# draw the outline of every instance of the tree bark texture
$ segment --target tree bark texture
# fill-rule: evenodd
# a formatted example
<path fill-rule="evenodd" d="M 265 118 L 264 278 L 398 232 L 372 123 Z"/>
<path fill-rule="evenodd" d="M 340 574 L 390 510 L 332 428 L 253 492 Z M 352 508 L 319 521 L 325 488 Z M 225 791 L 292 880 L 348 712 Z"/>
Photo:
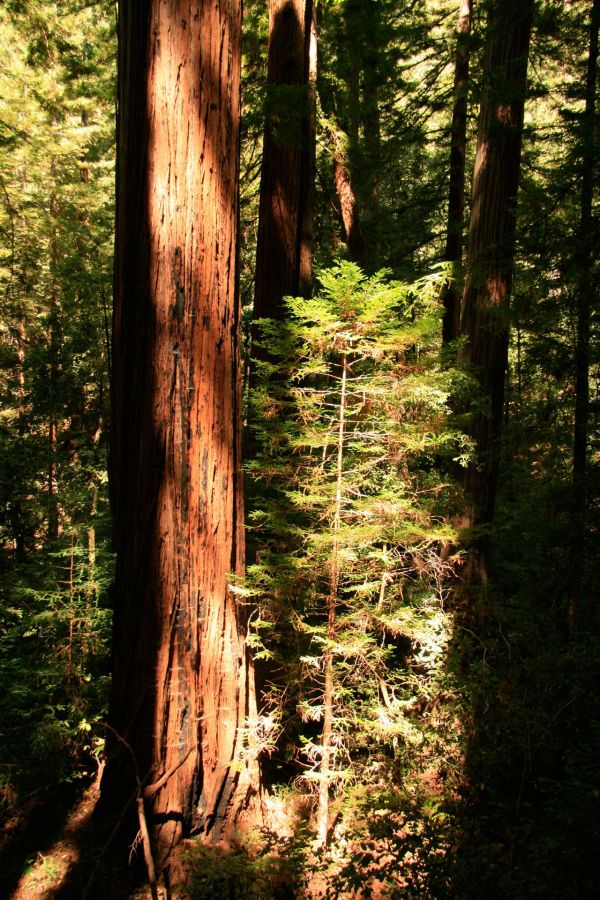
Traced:
<path fill-rule="evenodd" d="M 366 249 L 363 234 L 357 197 L 354 188 L 352 174 L 348 159 L 346 134 L 338 130 L 332 132 L 332 138 L 334 142 L 334 155 L 333 159 L 334 179 L 337 194 L 346 238 L 346 244 L 350 258 L 359 265 L 364 265 L 366 261 Z"/>
<path fill-rule="evenodd" d="M 472 0 L 462 0 L 460 7 L 457 32 L 454 84 L 454 99 L 451 132 L 450 173 L 448 204 L 447 235 L 444 260 L 452 264 L 452 279 L 443 287 L 442 298 L 444 307 L 442 343 L 447 344 L 456 339 L 459 333 L 461 292 L 459 279 L 461 274 L 463 243 L 463 226 L 465 198 L 465 169 L 469 68 L 469 41 L 471 29 L 472 9 Z"/>
<path fill-rule="evenodd" d="M 254 318 L 283 318 L 283 297 L 310 294 L 312 277 L 312 229 L 310 196 L 314 179 L 315 135 L 315 118 L 311 106 L 314 102 L 316 54 L 316 36 L 313 0 L 270 0 L 267 105 L 263 147 L 257 244 Z"/>
<path fill-rule="evenodd" d="M 460 330 L 467 339 L 464 355 L 478 384 L 480 396 L 468 430 L 476 445 L 476 461 L 465 470 L 463 478 L 468 503 L 467 524 L 471 526 L 488 526 L 493 517 L 498 473 L 503 403 L 509 332 L 509 304 L 514 262 L 517 194 L 519 179 L 528 54 L 533 8 L 533 0 L 494 0 L 490 6 L 487 28 L 483 94 L 481 102 L 468 241 L 467 270 Z M 480 545 L 485 556 L 485 540 Z"/>
<path fill-rule="evenodd" d="M 240 51 L 241 10 L 239 0 L 121 0 L 119 24 L 119 93 L 117 215 L 113 349 L 111 479 L 117 558 L 112 690 L 109 723 L 119 737 L 109 739 L 101 805 L 118 813 L 136 790 L 135 765 L 146 791 L 148 817 L 160 862 L 182 835 L 194 830 L 217 835 L 236 818 L 244 777 L 232 769 L 231 760 L 239 760 L 242 729 L 253 702 L 252 670 L 245 649 L 245 617 L 227 583 L 242 571 L 244 550 L 240 442 L 239 326 L 236 247 L 237 237 Z"/>
<path fill-rule="evenodd" d="M 367 249 L 363 213 L 367 213 L 371 221 L 377 223 L 379 202 L 378 191 L 381 163 L 381 142 L 378 93 L 381 78 L 379 41 L 383 40 L 379 9 L 371 0 L 346 0 L 341 7 L 322 14 L 335 20 L 335 36 L 339 49 L 330 79 L 322 80 L 320 98 L 328 123 L 328 136 L 332 152 L 333 178 L 347 251 L 352 261 L 364 267 L 376 242 Z"/>

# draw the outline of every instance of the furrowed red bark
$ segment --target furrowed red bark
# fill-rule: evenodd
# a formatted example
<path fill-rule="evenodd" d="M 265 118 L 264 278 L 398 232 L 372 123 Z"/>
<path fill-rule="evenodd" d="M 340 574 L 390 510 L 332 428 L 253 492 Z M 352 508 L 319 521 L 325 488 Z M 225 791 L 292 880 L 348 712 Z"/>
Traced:
<path fill-rule="evenodd" d="M 458 338 L 460 323 L 460 310 L 461 292 L 459 279 L 461 274 L 463 243 L 463 227 L 465 196 L 465 168 L 469 67 L 469 39 L 471 30 L 472 8 L 472 0 L 461 0 L 457 31 L 454 84 L 454 100 L 451 133 L 450 168 L 450 177 L 448 201 L 447 235 L 444 260 L 452 264 L 452 277 L 444 286 L 442 293 L 442 300 L 444 307 L 442 334 L 443 343 L 447 344 Z"/>
<path fill-rule="evenodd" d="M 311 192 L 314 179 L 315 130 L 314 105 L 316 54 L 316 37 L 313 0 L 270 0 L 267 110 L 263 145 L 254 307 L 254 318 L 283 318 L 283 297 L 310 294 L 312 277 L 312 251 Z"/>
<path fill-rule="evenodd" d="M 193 829 L 218 836 L 234 822 L 247 790 L 249 773 L 230 766 L 240 759 L 242 730 L 253 703 L 253 673 L 245 650 L 245 617 L 227 583 L 244 568 L 242 475 L 240 453 L 239 313 L 237 283 L 237 221 L 241 10 L 239 0 L 121 0 L 119 24 L 119 92 L 117 212 L 113 346 L 111 485 L 117 555 L 112 691 L 108 724 L 126 743 L 109 736 L 100 808 L 117 814 L 135 792 L 136 776 L 132 754 L 145 789 L 146 811 L 160 865 L 178 840 Z"/>
<path fill-rule="evenodd" d="M 493 518 L 497 483 L 509 330 L 508 312 L 514 261 L 517 192 L 519 180 L 528 54 L 533 8 L 533 0 L 492 0 L 488 19 L 483 92 L 480 111 L 468 245 L 467 271 L 460 331 L 467 339 L 464 357 L 478 383 L 480 396 L 468 430 L 475 443 L 477 459 L 464 472 L 462 478 L 468 503 L 466 525 L 488 528 Z M 472 557 L 478 577 L 485 581 L 488 539 L 481 537 L 472 543 Z"/>

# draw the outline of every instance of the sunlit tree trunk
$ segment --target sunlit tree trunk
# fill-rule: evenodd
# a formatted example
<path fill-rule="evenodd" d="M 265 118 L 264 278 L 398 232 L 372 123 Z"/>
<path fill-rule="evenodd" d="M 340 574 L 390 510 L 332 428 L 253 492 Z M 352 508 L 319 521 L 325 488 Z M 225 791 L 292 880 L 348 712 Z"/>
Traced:
<path fill-rule="evenodd" d="M 58 241 L 56 231 L 57 220 L 60 213 L 55 190 L 51 192 L 49 208 L 51 233 L 50 240 L 50 287 L 48 325 L 48 392 L 50 401 L 48 431 L 48 476 L 47 499 L 47 540 L 54 541 L 58 538 L 59 530 L 58 489 L 56 471 L 58 418 L 57 413 L 57 389 L 60 337 L 58 283 Z M 53 159 L 51 165 L 52 178 L 58 178 L 57 162 Z M 56 121 L 53 117 L 51 125 L 56 126 Z"/>
<path fill-rule="evenodd" d="M 312 294 L 313 282 L 314 207 L 316 168 L 317 104 L 317 72 L 318 50 L 317 21 L 315 3 L 311 0 L 310 11 L 308 58 L 308 109 L 306 125 L 306 149 L 304 161 L 305 175 L 303 179 L 304 184 L 302 216 L 300 226 L 301 231 L 299 268 L 300 272 L 300 293 L 305 296 Z"/>
<path fill-rule="evenodd" d="M 443 325 L 443 342 L 446 344 L 456 339 L 459 334 L 461 289 L 460 281 L 463 243 L 463 226 L 465 198 L 465 169 L 469 66 L 469 40 L 471 28 L 472 8 L 472 0 L 461 0 L 457 31 L 454 84 L 454 98 L 451 133 L 450 168 L 450 177 L 448 202 L 447 234 L 444 260 L 452 264 L 452 279 L 443 287 L 442 298 L 444 306 Z"/>
<path fill-rule="evenodd" d="M 507 363 L 509 326 L 508 313 L 514 261 L 517 192 L 519 180 L 528 54 L 533 8 L 533 0 L 494 0 L 490 7 L 487 29 L 483 92 L 481 103 L 468 244 L 467 272 L 460 331 L 467 339 L 464 355 L 479 386 L 480 396 L 469 427 L 476 449 L 476 459 L 464 472 L 463 480 L 468 504 L 466 525 L 488 527 L 493 518 L 498 472 L 505 378 Z M 475 578 L 485 580 L 488 540 L 482 539 L 472 543 L 471 564 Z"/>
<path fill-rule="evenodd" d="M 240 452 L 239 319 L 237 275 L 237 225 L 241 3 L 236 0 L 122 0 L 119 23 L 119 99 L 116 250 L 113 349 L 111 474 L 117 556 L 113 687 L 110 701 L 108 755 L 100 809 L 118 814 L 136 793 L 136 769 L 144 788 L 146 811 L 159 862 L 163 862 L 174 844 L 193 829 L 216 836 L 233 825 L 252 788 L 248 767 L 239 765 L 246 716 L 253 713 L 253 676 L 245 648 L 246 618 L 228 584 L 243 568 L 242 474 Z"/>
<path fill-rule="evenodd" d="M 360 127 L 364 104 L 361 98 L 361 75 L 364 68 L 364 55 L 368 42 L 363 14 L 363 1 L 344 3 L 341 7 L 323 15 L 339 16 L 338 40 L 342 49 L 340 64 L 342 73 L 336 73 L 344 98 L 336 97 L 336 91 L 322 90 L 321 100 L 328 124 L 328 140 L 332 150 L 333 178 L 348 256 L 362 267 L 367 262 L 367 251 L 359 202 L 358 178 L 356 168 L 357 149 L 360 144 Z M 377 133 L 370 136 L 374 145 L 380 150 L 380 139 L 377 100 L 376 76 L 372 72 L 369 81 L 370 94 L 364 124 L 366 130 L 368 121 L 370 130 L 375 129 Z"/>
<path fill-rule="evenodd" d="M 315 120 L 313 109 L 316 59 L 316 37 L 313 0 L 270 0 L 267 108 L 263 148 L 257 245 L 254 317 L 283 318 L 283 297 L 310 294 L 312 275 L 312 230 L 310 197 L 314 180 Z"/>
<path fill-rule="evenodd" d="M 52 411 L 48 428 L 48 476 L 47 499 L 47 537 L 49 541 L 54 541 L 58 538 L 59 528 L 58 506 L 57 497 L 56 464 L 56 457 L 57 431 L 56 420 Z"/>
<path fill-rule="evenodd" d="M 347 152 L 348 138 L 341 130 L 336 130 L 331 133 L 334 144 L 334 155 L 333 159 L 334 173 L 334 181 L 346 239 L 346 244 L 350 258 L 359 265 L 364 265 L 366 260 L 366 251 L 358 203 Z"/>
<path fill-rule="evenodd" d="M 17 421 L 18 445 L 20 454 L 23 454 L 24 440 L 27 430 L 25 399 L 25 378 L 24 374 L 25 354 L 25 325 L 24 316 L 21 309 L 17 323 L 17 358 L 18 362 L 17 377 L 18 419 Z M 17 563 L 21 563 L 25 560 L 27 547 L 27 530 L 24 509 L 23 487 L 19 480 L 17 487 L 17 493 L 11 509 L 11 522 L 15 543 L 15 559 Z"/>
<path fill-rule="evenodd" d="M 318 842 L 322 847 L 327 844 L 329 813 L 329 791 L 331 776 L 332 745 L 334 714 L 334 673 L 333 644 L 335 640 L 340 573 L 339 544 L 339 534 L 341 526 L 344 449 L 346 406 L 346 390 L 348 371 L 348 358 L 343 354 L 338 421 L 337 467 L 336 474 L 336 492 L 332 527 L 333 537 L 330 574 L 329 593 L 327 600 L 327 646 L 323 657 L 324 679 L 323 706 L 323 727 L 322 732 L 319 795 L 317 819 Z"/>

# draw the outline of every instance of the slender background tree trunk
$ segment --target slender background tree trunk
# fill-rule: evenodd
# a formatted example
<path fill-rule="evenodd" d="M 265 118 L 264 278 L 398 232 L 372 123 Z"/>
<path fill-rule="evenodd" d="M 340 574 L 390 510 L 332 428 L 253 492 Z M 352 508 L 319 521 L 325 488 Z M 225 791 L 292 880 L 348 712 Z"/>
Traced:
<path fill-rule="evenodd" d="M 313 111 L 316 56 L 316 37 L 313 0 L 270 0 L 267 107 L 262 162 L 254 308 L 254 317 L 283 318 L 283 297 L 310 294 L 312 275 L 312 231 L 310 195 L 314 178 L 315 116 Z"/>
<path fill-rule="evenodd" d="M 577 258 L 578 268 L 577 302 L 577 336 L 575 362 L 575 403 L 573 461 L 573 493 L 574 507 L 572 541 L 573 594 L 569 611 L 569 622 L 572 632 L 576 627 L 576 621 L 585 597 L 582 574 L 585 557 L 585 545 L 587 502 L 587 470 L 589 415 L 590 324 L 596 289 L 593 276 L 594 251 L 595 241 L 593 214 L 594 175 L 596 160 L 595 134 L 598 55 L 598 44 L 600 25 L 600 0 L 594 0 L 591 11 L 589 49 L 585 93 L 585 107 L 582 124 L 581 149 L 581 182 L 580 221 Z"/>
<path fill-rule="evenodd" d="M 363 234 L 357 198 L 353 183 L 353 179 L 347 152 L 348 139 L 343 131 L 337 129 L 331 133 L 334 144 L 334 155 L 333 159 L 334 173 L 334 181 L 344 228 L 348 253 L 353 261 L 362 266 L 366 261 L 366 249 Z"/>
<path fill-rule="evenodd" d="M 462 0 L 458 19 L 454 84 L 454 100 L 451 131 L 450 174 L 448 205 L 447 234 L 444 259 L 452 264 L 452 279 L 443 287 L 442 300 L 444 305 L 443 326 L 443 341 L 445 345 L 458 338 L 460 323 L 461 286 L 460 281 L 462 263 L 464 206 L 465 202 L 465 165 L 467 133 L 468 88 L 470 51 L 469 47 L 472 13 L 472 0 Z"/>
<path fill-rule="evenodd" d="M 321 847 L 325 847 L 327 842 L 329 818 L 329 794 L 331 778 L 332 742 L 335 713 L 333 645 L 335 641 L 340 574 L 339 537 L 341 525 L 343 490 L 343 476 L 347 381 L 348 373 L 348 358 L 345 353 L 342 360 L 342 367 L 338 421 L 337 467 L 336 476 L 336 494 L 332 527 L 333 535 L 329 588 L 327 600 L 327 637 L 328 645 L 324 654 L 323 665 L 324 673 L 322 742 L 317 820 L 318 841 Z"/>
<path fill-rule="evenodd" d="M 494 0 L 490 7 L 487 29 L 483 92 L 480 111 L 468 244 L 467 274 L 463 300 L 461 332 L 467 339 L 464 356 L 478 384 L 480 394 L 469 427 L 476 449 L 476 460 L 464 471 L 463 480 L 468 506 L 466 525 L 488 527 L 493 518 L 498 474 L 504 391 L 508 353 L 509 305 L 514 261 L 517 193 L 519 180 L 528 54 L 533 11 L 533 0 Z M 471 557 L 474 577 L 486 581 L 488 539 L 482 536 L 473 542 Z"/>

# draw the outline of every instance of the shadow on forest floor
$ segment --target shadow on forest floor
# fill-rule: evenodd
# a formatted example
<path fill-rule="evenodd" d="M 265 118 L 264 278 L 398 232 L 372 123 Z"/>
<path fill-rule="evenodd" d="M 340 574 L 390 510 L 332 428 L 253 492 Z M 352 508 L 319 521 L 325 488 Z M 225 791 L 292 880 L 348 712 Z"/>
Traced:
<path fill-rule="evenodd" d="M 597 897 L 600 878 L 600 606 L 591 592 L 595 613 L 576 641 L 566 633 L 559 603 L 551 600 L 544 583 L 527 596 L 505 589 L 478 622 L 454 615 L 454 630 L 444 663 L 448 687 L 428 712 L 441 743 L 431 746 L 432 759 L 442 760 L 435 773 L 425 765 L 411 784 L 407 779 L 407 755 L 397 762 L 391 759 L 382 786 L 364 786 L 361 809 L 352 810 L 357 826 L 334 834 L 335 875 L 327 874 L 311 854 L 308 830 L 255 856 L 189 844 L 189 890 L 192 898 L 286 898 L 327 896 L 432 900 L 590 900 Z M 77 792 L 72 785 L 50 791 L 15 814 L 5 827 L 1 846 L 2 898 L 9 900 L 81 900 L 107 839 L 91 822 L 98 784 Z M 110 851 L 104 855 L 87 898 L 119 900 L 149 895 L 131 868 L 121 866 Z M 458 721 L 463 734 L 454 761 L 447 755 L 447 736 Z"/>
<path fill-rule="evenodd" d="M 597 897 L 600 878 L 600 761 L 599 622 L 588 623 L 588 631 L 574 640 L 565 633 L 561 611 L 548 604 L 548 595 L 498 599 L 478 625 L 464 629 L 457 627 L 453 652 L 469 713 L 465 731 L 464 794 L 450 810 L 456 824 L 455 849 L 448 873 L 448 895 L 459 900 L 519 900 L 535 896 L 549 900 L 582 900 Z"/>
<path fill-rule="evenodd" d="M 463 697 L 464 762 L 454 786 L 426 783 L 420 801 L 413 792 L 409 800 L 400 776 L 366 798 L 362 829 L 344 839 L 356 852 L 317 893 L 307 835 L 298 835 L 283 852 L 281 843 L 260 857 L 193 844 L 188 861 L 191 898 L 258 897 L 266 899 L 322 896 L 338 897 L 446 900 L 585 900 L 597 897 L 600 872 L 600 699 L 598 675 L 600 640 L 589 637 L 574 644 L 563 638 L 546 609 L 523 601 L 501 601 L 477 627 L 456 627 L 446 662 Z M 2 897 L 13 900 L 81 900 L 105 843 L 90 818 L 97 798 L 97 783 L 76 794 L 72 788 L 53 793 L 23 809 L 2 838 Z M 88 900 L 120 900 L 150 896 L 131 869 L 119 865 L 108 851 L 97 870 Z"/>
<path fill-rule="evenodd" d="M 60 790 L 54 788 L 31 799 L 20 808 L 12 810 L 3 824 L 0 848 L 0 864 L 2 871 L 2 898 L 42 896 L 59 874 L 64 874 L 69 867 L 72 854 L 63 847 L 55 853 L 57 843 L 65 830 L 74 798 L 72 789 Z"/>
<path fill-rule="evenodd" d="M 98 797 L 98 779 L 93 784 L 77 791 L 71 786 L 54 789 L 42 798 L 31 800 L 29 804 L 5 824 L 0 851 L 0 866 L 2 873 L 0 896 L 6 900 L 81 900 L 102 850 L 104 839 L 92 822 L 92 813 Z M 91 900 L 126 900 L 134 895 L 136 884 L 133 874 L 124 867 L 116 867 L 109 858 L 99 870 L 87 896 Z"/>

